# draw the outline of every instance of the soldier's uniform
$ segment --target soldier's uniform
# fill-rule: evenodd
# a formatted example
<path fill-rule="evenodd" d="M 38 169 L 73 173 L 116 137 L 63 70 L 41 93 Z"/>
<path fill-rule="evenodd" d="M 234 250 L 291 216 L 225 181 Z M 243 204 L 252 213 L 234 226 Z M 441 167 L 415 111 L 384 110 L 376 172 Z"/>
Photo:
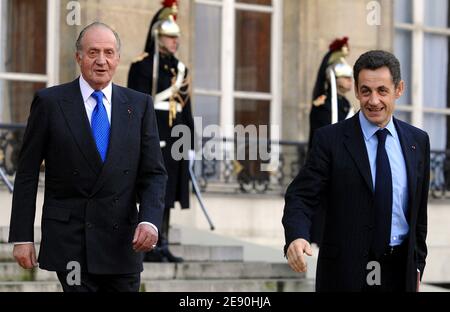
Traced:
<path fill-rule="evenodd" d="M 182 208 L 189 208 L 189 170 L 188 150 L 194 150 L 194 123 L 191 108 L 191 100 L 189 90 L 189 79 L 187 67 L 173 55 L 169 53 L 158 53 L 158 67 L 155 84 L 153 74 L 155 47 L 155 37 L 152 33 L 156 26 L 160 35 L 165 34 L 159 25 L 164 21 L 168 22 L 170 32 L 166 35 L 177 36 L 177 31 L 170 27 L 178 27 L 173 18 L 167 15 L 168 8 L 162 8 L 155 16 L 151 24 L 144 53 L 133 62 L 130 69 L 128 79 L 128 87 L 154 96 L 153 100 L 157 119 L 161 147 L 168 176 L 165 200 L 165 209 L 162 227 L 159 231 L 159 239 L 157 247 L 154 251 L 147 254 L 146 261 L 160 261 L 181 262 L 182 258 L 173 256 L 168 248 L 168 237 L 170 210 L 177 200 Z M 183 151 L 184 156 L 182 160 L 175 160 L 171 154 L 173 144 L 181 138 L 171 136 L 172 128 L 178 125 L 186 125 L 190 131 L 189 142 L 191 146 L 183 146 L 187 149 Z M 156 92 L 152 89 L 156 85 Z"/>

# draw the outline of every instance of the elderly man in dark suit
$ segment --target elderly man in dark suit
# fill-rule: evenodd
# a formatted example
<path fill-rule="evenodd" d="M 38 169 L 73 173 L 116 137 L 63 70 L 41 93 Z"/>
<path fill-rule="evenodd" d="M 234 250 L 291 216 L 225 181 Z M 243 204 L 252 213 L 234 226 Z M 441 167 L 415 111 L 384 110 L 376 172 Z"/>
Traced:
<path fill-rule="evenodd" d="M 361 107 L 360 112 L 350 119 L 317 130 L 311 152 L 305 165 L 289 187 L 285 196 L 285 206 L 283 220 L 286 240 L 285 251 L 290 266 L 297 272 L 306 272 L 305 254 L 311 255 L 309 231 L 313 214 L 320 202 L 319 194 L 325 194 L 329 202 L 322 241 L 317 264 L 316 291 L 415 291 L 424 271 L 427 249 L 425 240 L 427 232 L 427 202 L 429 182 L 430 151 L 428 135 L 423 131 L 393 117 L 395 101 L 402 95 L 405 86 L 400 75 L 400 64 L 394 55 L 383 51 L 369 51 L 359 57 L 354 66 L 355 92 Z"/>
<path fill-rule="evenodd" d="M 112 79 L 120 59 L 120 40 L 116 32 L 104 23 L 95 22 L 82 30 L 76 44 L 76 59 L 81 71 L 80 77 L 72 82 L 37 92 L 33 101 L 21 152 L 14 190 L 9 241 L 15 244 L 13 253 L 18 263 L 25 268 L 31 268 L 37 265 L 34 246 L 33 227 L 35 215 L 35 204 L 40 166 L 45 160 L 45 191 L 42 218 L 42 241 L 38 260 L 40 268 L 56 272 L 64 291 L 139 291 L 143 253 L 152 249 L 156 244 L 164 206 L 165 183 L 167 178 L 159 146 L 159 137 L 151 96 L 112 84 Z M 80 269 L 79 283 L 72 283 L 68 277 L 72 263 L 77 263 Z M 136 204 L 137 199 L 140 203 L 138 211 Z"/>

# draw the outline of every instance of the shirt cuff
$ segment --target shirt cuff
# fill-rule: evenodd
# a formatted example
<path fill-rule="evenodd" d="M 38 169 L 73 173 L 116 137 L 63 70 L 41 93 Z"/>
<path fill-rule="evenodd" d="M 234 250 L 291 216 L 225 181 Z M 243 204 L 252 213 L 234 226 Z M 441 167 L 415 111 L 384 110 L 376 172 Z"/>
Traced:
<path fill-rule="evenodd" d="M 34 243 L 32 242 L 15 242 L 12 244 L 17 245 L 32 244 Z"/>
<path fill-rule="evenodd" d="M 154 228 L 157 233 L 159 234 L 158 228 L 153 224 L 149 222 L 140 222 L 139 225 L 141 224 L 145 224 L 149 225 Z"/>

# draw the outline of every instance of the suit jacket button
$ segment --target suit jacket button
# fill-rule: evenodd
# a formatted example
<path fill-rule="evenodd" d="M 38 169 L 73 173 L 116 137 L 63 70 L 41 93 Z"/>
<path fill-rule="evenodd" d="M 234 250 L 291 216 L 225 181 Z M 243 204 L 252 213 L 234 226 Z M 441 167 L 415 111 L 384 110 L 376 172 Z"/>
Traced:
<path fill-rule="evenodd" d="M 78 170 L 73 170 L 73 175 L 76 176 L 80 173 L 79 172 Z"/>
<path fill-rule="evenodd" d="M 119 226 L 116 222 L 113 226 L 113 228 L 117 230 L 119 227 Z"/>
<path fill-rule="evenodd" d="M 118 198 L 114 198 L 114 202 L 116 203 L 120 200 Z"/>
<path fill-rule="evenodd" d="M 125 170 L 124 173 L 126 175 L 130 174 L 129 173 L 129 170 Z"/>
<path fill-rule="evenodd" d="M 88 222 L 87 221 L 86 226 L 89 230 L 90 229 L 92 228 L 92 224 Z"/>

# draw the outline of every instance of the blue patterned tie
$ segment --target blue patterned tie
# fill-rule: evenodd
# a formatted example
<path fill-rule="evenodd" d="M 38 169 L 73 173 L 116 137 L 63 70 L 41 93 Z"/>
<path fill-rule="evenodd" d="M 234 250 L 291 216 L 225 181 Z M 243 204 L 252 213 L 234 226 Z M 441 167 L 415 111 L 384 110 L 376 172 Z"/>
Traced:
<path fill-rule="evenodd" d="M 106 157 L 108 149 L 110 132 L 110 126 L 106 109 L 103 103 L 103 93 L 100 91 L 93 91 L 92 96 L 96 101 L 97 104 L 94 109 L 92 115 L 91 121 L 91 125 L 93 136 L 97 146 L 98 151 L 101 157 L 103 162 L 105 162 Z"/>
<path fill-rule="evenodd" d="M 390 243 L 392 212 L 392 175 L 388 156 L 385 147 L 386 138 L 389 132 L 386 128 L 376 132 L 378 139 L 378 143 L 376 161 L 376 167 L 375 190 L 374 199 L 375 221 L 375 234 L 372 247 L 373 254 L 378 258 L 386 252 Z"/>

